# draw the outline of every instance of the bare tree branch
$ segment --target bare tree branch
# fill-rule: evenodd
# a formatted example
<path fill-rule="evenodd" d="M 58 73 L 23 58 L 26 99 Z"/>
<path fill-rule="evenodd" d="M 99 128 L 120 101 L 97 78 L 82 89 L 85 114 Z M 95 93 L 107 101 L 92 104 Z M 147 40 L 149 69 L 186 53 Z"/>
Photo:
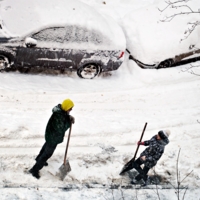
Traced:
<path fill-rule="evenodd" d="M 179 200 L 180 188 L 180 174 L 178 166 L 180 151 L 182 149 L 179 149 L 177 160 L 176 165 L 176 169 L 177 173 L 176 171 L 177 179 L 177 194 L 178 200 Z"/>
<path fill-rule="evenodd" d="M 193 170 L 185 176 L 180 182 L 181 184 L 189 175 L 190 177 L 190 175 L 193 171 Z"/>
<path fill-rule="evenodd" d="M 182 199 L 184 200 L 186 192 L 187 192 L 188 188 L 188 186 L 185 190 L 184 194 Z"/>
<path fill-rule="evenodd" d="M 198 67 L 199 67 L 199 65 L 197 66 L 193 66 L 191 63 L 190 67 L 189 67 L 184 70 L 181 71 L 183 72 L 187 72 L 193 75 L 200 76 L 200 74 L 195 73 L 193 70 L 193 68 Z"/>
<path fill-rule="evenodd" d="M 189 29 L 185 31 L 185 34 L 187 34 L 184 39 L 187 39 L 190 35 L 195 29 L 199 24 L 200 26 L 200 21 L 195 21 L 197 22 L 189 22 L 188 25 L 192 26 L 188 28 Z M 183 40 L 182 38 L 181 42 Z"/>
<path fill-rule="evenodd" d="M 165 18 L 159 21 L 163 22 L 171 22 L 175 17 L 183 15 L 200 14 L 200 8 L 196 10 L 194 10 L 189 6 L 185 4 L 191 0 L 187 0 L 171 1 L 170 0 L 165 2 L 168 5 L 162 9 L 160 9 L 158 8 L 159 11 L 162 12 L 166 11 L 167 9 L 171 9 L 175 10 L 174 14 L 164 17 Z M 196 27 L 200 25 L 200 20 L 196 20 L 198 21 L 188 23 L 189 27 L 185 32 L 186 35 L 183 40 L 182 38 L 181 41 L 187 39 L 196 28 Z M 185 11 L 179 11 L 180 9 Z"/>
<path fill-rule="evenodd" d="M 153 190 L 156 194 L 157 195 L 159 200 L 160 200 L 160 197 L 158 189 L 158 184 L 156 180 L 156 191 Z M 153 169 L 154 175 L 158 175 L 157 174 L 155 170 L 155 166 Z"/>
<path fill-rule="evenodd" d="M 169 4 L 163 9 L 160 9 L 158 8 L 159 11 L 162 12 L 164 11 L 171 6 L 172 8 L 175 4 L 185 2 L 188 2 L 184 0 L 181 0 L 173 2 L 169 1 L 165 1 L 165 3 Z"/>
<path fill-rule="evenodd" d="M 182 200 L 186 199 L 185 198 L 185 196 L 188 189 L 188 186 L 183 187 L 182 185 L 181 187 L 181 183 L 193 172 L 193 170 L 189 173 L 180 181 L 180 175 L 179 164 L 179 160 L 181 148 L 180 147 L 178 154 L 176 162 L 176 186 L 175 186 L 169 181 L 166 182 L 171 185 L 174 188 L 175 192 L 176 195 L 178 200 L 180 200 L 181 198 L 181 194 L 183 190 L 184 192 L 182 197 Z M 160 198 L 159 193 L 157 185 L 157 181 L 156 183 L 156 191 L 152 190 L 157 194 L 158 198 L 159 200 Z M 155 170 L 155 168 L 153 168 L 154 175 L 158 175 L 157 174 Z"/>
<path fill-rule="evenodd" d="M 169 22 L 173 20 L 176 16 L 184 15 L 195 14 L 199 14 L 199 11 L 195 11 L 193 12 L 182 12 L 176 13 L 172 15 L 166 17 L 165 19 L 161 20 L 161 22 Z"/>
<path fill-rule="evenodd" d="M 121 197 L 120 199 L 125 200 L 123 191 L 121 187 L 122 183 L 122 179 L 121 181 L 120 187 Z"/>

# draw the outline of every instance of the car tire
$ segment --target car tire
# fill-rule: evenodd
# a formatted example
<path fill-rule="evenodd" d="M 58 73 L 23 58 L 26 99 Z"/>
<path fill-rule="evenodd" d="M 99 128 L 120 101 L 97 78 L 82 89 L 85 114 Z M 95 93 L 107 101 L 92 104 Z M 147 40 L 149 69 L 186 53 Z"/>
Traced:
<path fill-rule="evenodd" d="M 164 68 L 169 68 L 170 67 L 174 64 L 174 60 L 172 59 L 167 59 L 159 63 L 159 66 L 158 64 L 157 69 Z"/>
<path fill-rule="evenodd" d="M 92 79 L 97 76 L 100 72 L 101 71 L 101 67 L 98 64 L 92 63 L 88 64 L 87 64 L 81 67 L 77 70 L 77 75 L 81 78 L 88 79 Z"/>

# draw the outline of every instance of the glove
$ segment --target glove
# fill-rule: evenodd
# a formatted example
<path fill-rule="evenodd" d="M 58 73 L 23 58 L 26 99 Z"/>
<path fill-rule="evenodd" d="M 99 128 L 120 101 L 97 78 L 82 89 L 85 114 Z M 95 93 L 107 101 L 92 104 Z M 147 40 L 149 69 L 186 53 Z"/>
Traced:
<path fill-rule="evenodd" d="M 75 124 L 73 123 L 75 123 L 75 118 L 73 116 L 69 115 L 69 116 L 71 123 Z"/>
<path fill-rule="evenodd" d="M 144 142 L 142 142 L 138 141 L 137 144 L 138 145 L 144 145 Z"/>

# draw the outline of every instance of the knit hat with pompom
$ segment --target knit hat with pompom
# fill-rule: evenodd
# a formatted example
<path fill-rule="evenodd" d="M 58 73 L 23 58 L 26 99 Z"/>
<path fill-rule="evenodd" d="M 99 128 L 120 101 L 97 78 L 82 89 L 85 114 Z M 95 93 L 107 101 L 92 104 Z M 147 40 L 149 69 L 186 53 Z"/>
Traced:
<path fill-rule="evenodd" d="M 171 130 L 161 130 L 158 132 L 158 136 L 159 135 L 161 139 L 165 139 L 167 137 L 168 138 L 171 132 L 169 131 Z"/>

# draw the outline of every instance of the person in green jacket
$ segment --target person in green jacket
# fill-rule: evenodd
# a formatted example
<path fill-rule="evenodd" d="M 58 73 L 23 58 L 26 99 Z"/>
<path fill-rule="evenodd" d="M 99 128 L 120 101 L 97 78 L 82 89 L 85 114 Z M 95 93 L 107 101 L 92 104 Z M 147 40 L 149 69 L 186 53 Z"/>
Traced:
<path fill-rule="evenodd" d="M 59 104 L 53 108 L 52 112 L 53 112 L 47 124 L 45 134 L 45 142 L 43 146 L 35 160 L 37 160 L 35 164 L 29 171 L 32 175 L 33 176 L 38 179 L 40 178 L 39 172 L 43 167 L 48 165 L 47 161 L 53 154 L 58 144 L 63 142 L 64 137 L 67 130 L 71 125 L 71 123 L 75 123 L 75 120 L 73 116 L 69 115 L 70 112 L 74 106 L 74 103 L 69 99 L 65 99 L 62 104 Z"/>

